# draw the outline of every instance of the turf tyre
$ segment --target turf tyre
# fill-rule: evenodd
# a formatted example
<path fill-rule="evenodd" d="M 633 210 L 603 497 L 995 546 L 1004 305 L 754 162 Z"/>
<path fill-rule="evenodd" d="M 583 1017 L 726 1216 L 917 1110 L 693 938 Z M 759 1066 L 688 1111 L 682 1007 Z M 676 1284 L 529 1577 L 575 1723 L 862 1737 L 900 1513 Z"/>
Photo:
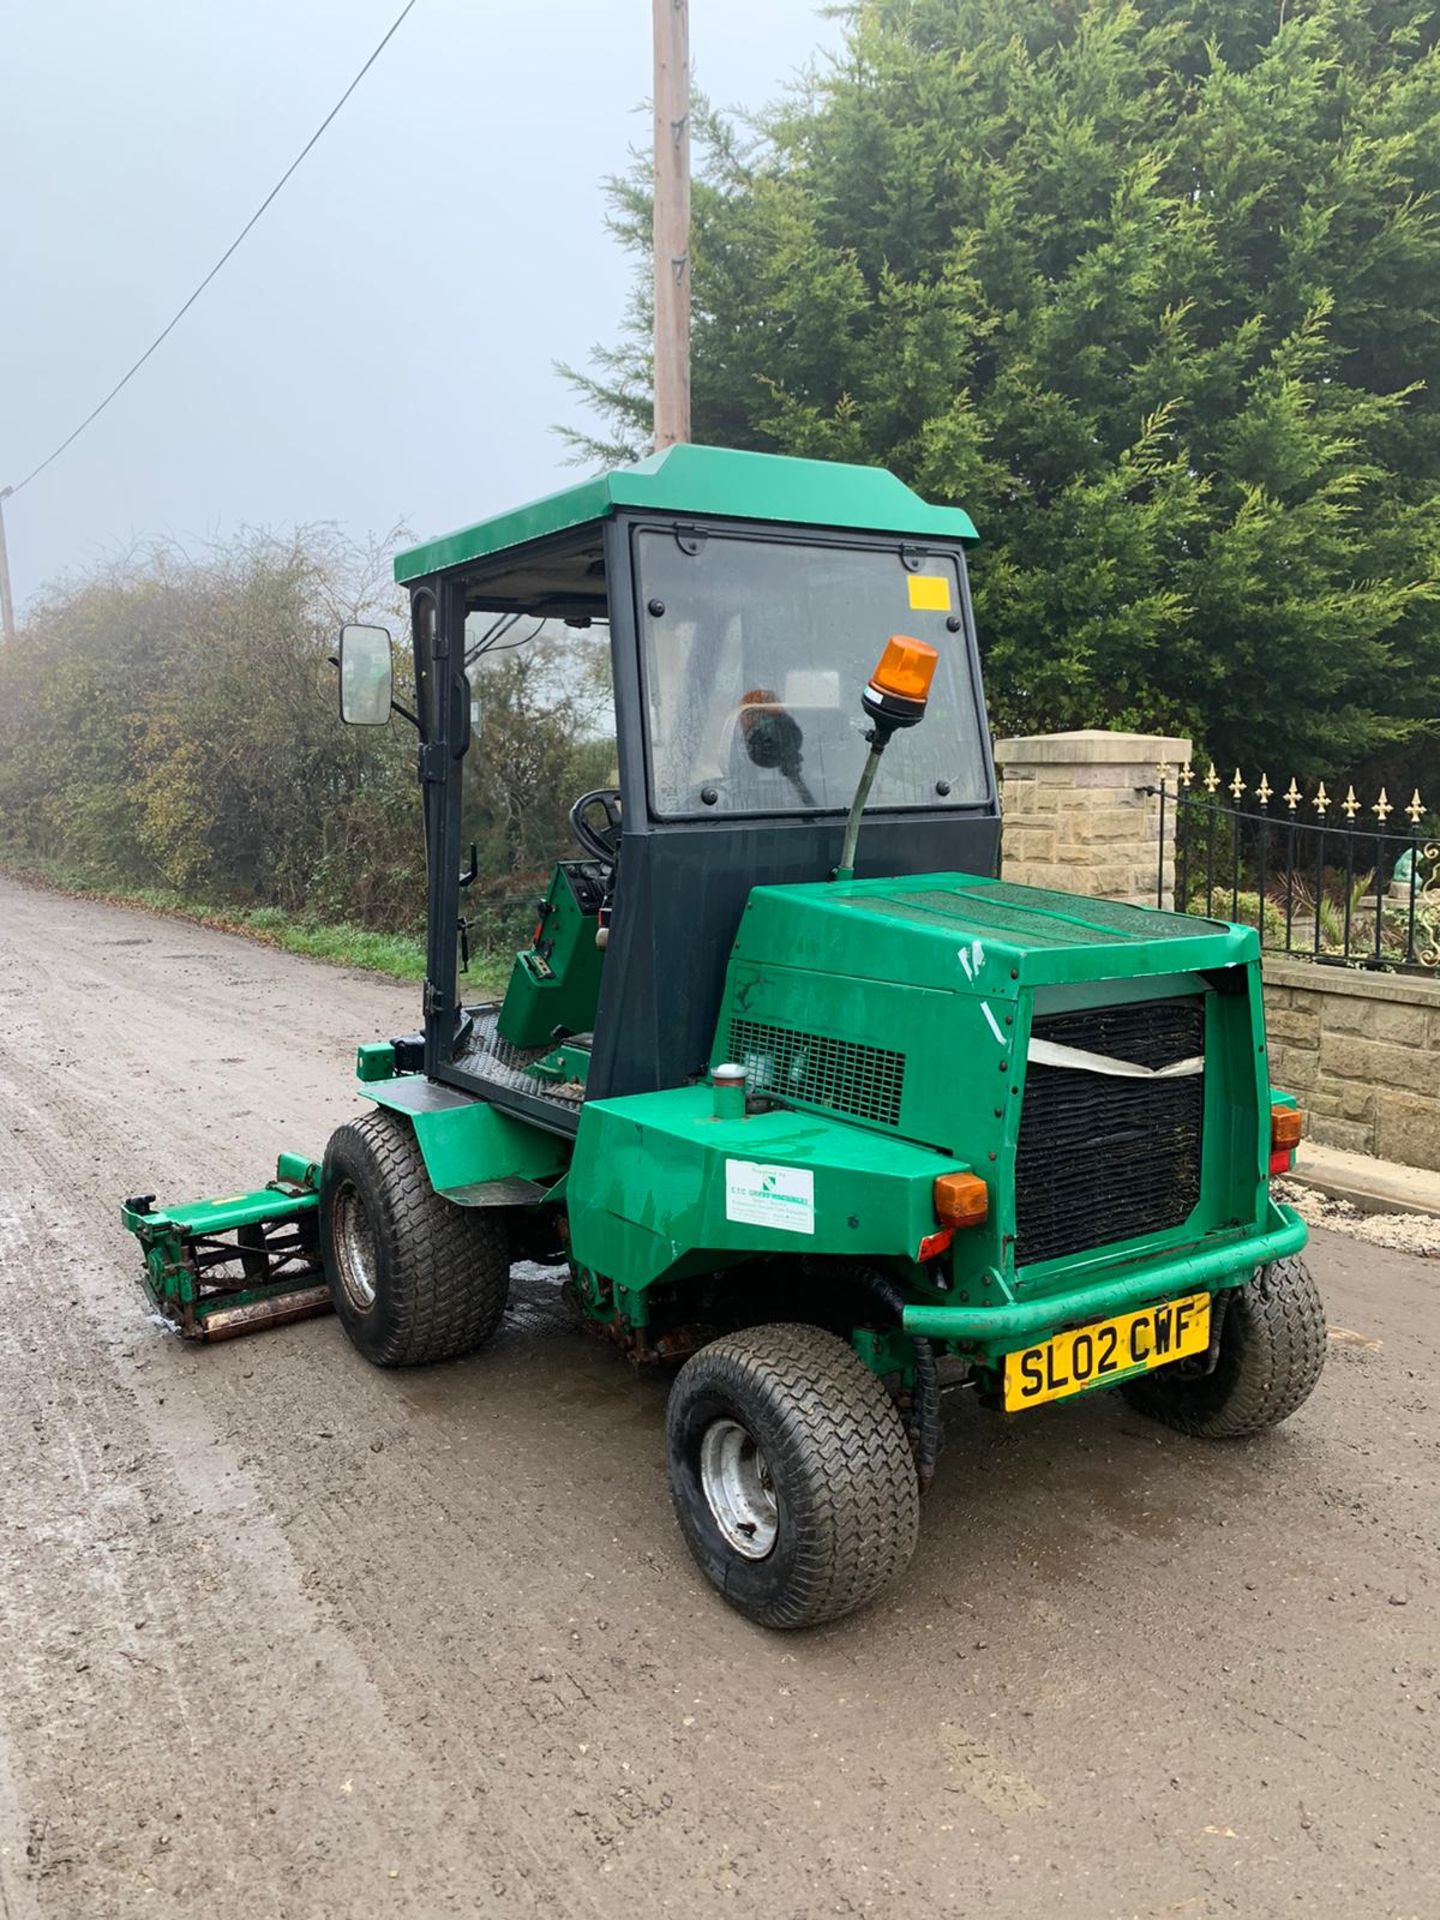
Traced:
<path fill-rule="evenodd" d="M 1291 1257 L 1258 1269 L 1251 1280 L 1231 1293 L 1225 1307 L 1216 1366 L 1209 1375 L 1187 1375 L 1180 1367 L 1159 1369 L 1125 1384 L 1120 1392 L 1138 1411 L 1184 1434 L 1213 1440 L 1253 1435 L 1286 1419 L 1306 1401 L 1320 1378 L 1326 1355 L 1327 1328 L 1323 1303 L 1305 1261 Z"/>
<path fill-rule="evenodd" d="M 508 1299 L 510 1257 L 505 1219 L 497 1209 L 462 1208 L 435 1192 L 409 1120 L 393 1111 L 378 1109 L 336 1129 L 327 1147 L 322 1170 L 320 1220 L 324 1266 L 336 1313 L 352 1343 L 365 1358 L 381 1368 L 420 1365 L 458 1358 L 476 1351 L 495 1333 Z"/>
<path fill-rule="evenodd" d="M 780 1324 L 755 1327 L 714 1341 L 688 1360 L 673 1384 L 667 1412 L 667 1444 L 673 1502 L 685 1540 L 706 1578 L 740 1613 L 769 1628 L 795 1629 L 838 1618 L 865 1605 L 909 1563 L 917 1539 L 920 1495 L 914 1459 L 900 1415 L 881 1382 L 842 1339 L 811 1325 Z M 747 1558 L 727 1540 L 702 1483 L 701 1456 L 706 1431 L 716 1422 L 736 1422 L 752 1436 L 768 1467 L 776 1511 L 774 1544 L 764 1558 Z"/>

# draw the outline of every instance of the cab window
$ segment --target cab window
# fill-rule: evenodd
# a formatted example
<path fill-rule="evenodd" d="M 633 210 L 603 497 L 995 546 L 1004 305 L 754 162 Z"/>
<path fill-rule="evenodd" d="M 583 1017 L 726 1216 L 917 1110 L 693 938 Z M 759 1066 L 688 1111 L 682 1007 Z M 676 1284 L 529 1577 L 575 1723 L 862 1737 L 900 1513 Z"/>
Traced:
<path fill-rule="evenodd" d="M 985 757 L 965 632 L 951 630 L 961 613 L 960 575 L 954 552 L 902 557 L 898 549 L 852 548 L 684 531 L 641 529 L 635 540 L 653 807 L 659 816 L 847 810 L 868 750 L 860 696 L 890 634 L 903 633 L 933 643 L 941 656 L 925 721 L 894 739 L 881 764 L 870 804 L 883 808 L 951 807 L 987 799 Z"/>

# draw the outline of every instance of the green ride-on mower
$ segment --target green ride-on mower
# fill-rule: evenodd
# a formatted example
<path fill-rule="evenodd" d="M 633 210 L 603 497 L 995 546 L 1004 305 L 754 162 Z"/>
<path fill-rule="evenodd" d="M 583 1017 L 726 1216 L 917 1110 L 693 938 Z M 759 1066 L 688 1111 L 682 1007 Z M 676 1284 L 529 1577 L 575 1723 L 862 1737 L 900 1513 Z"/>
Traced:
<path fill-rule="evenodd" d="M 1257 934 L 1250 928 L 1010 884 L 995 877 L 1001 827 L 964 558 L 974 525 L 879 470 L 683 445 L 400 555 L 395 571 L 410 593 L 429 902 L 422 1031 L 358 1047 L 358 1090 L 369 1110 L 334 1133 L 319 1164 L 288 1155 L 262 1192 L 159 1211 L 150 1195 L 126 1203 L 157 1309 L 184 1334 L 210 1338 L 332 1305 L 359 1353 L 383 1368 L 453 1360 L 481 1348 L 501 1324 L 514 1260 L 566 1266 L 578 1313 L 639 1363 L 675 1366 L 667 1423 L 670 1482 L 681 1529 L 706 1578 L 741 1612 L 771 1627 L 802 1627 L 858 1608 L 907 1564 L 940 1442 L 940 1387 L 964 1383 L 1005 1415 L 1104 1387 L 1171 1427 L 1208 1439 L 1257 1432 L 1294 1412 L 1319 1378 L 1326 1331 L 1297 1216 L 1270 1198 L 1269 1177 L 1289 1167 L 1301 1115 L 1268 1081 Z M 609 629 L 619 789 L 580 796 L 571 815 L 581 857 L 559 863 L 502 1001 L 474 1003 L 463 994 L 465 769 L 487 750 L 470 725 L 477 658 L 521 617 Z M 348 627 L 340 639 L 340 704 L 350 723 L 391 720 L 391 641 L 384 629 Z"/>

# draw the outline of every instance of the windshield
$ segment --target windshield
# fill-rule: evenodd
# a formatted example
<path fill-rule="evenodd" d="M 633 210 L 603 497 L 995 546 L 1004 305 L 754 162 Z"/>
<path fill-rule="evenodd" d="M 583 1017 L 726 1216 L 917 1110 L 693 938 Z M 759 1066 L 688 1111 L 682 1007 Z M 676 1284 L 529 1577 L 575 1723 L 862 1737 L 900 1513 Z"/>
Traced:
<path fill-rule="evenodd" d="M 908 568 L 897 549 L 850 549 L 684 530 L 681 539 L 671 530 L 642 530 L 637 537 L 638 588 L 654 808 L 660 815 L 848 809 L 868 750 L 860 696 L 889 637 L 897 632 L 930 642 L 941 655 L 926 716 L 920 725 L 896 735 L 880 764 L 871 802 L 876 807 L 938 807 L 982 802 L 987 796 L 981 728 L 964 631 L 950 629 L 962 612 L 958 566 L 953 552 L 923 554 Z"/>

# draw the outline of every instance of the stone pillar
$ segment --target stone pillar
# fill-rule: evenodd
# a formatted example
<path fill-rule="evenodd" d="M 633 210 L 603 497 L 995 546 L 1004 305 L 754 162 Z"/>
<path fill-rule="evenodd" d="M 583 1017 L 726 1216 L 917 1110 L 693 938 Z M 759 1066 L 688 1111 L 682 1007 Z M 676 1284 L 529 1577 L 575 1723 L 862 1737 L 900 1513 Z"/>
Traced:
<path fill-rule="evenodd" d="M 1190 740 L 1098 730 L 1081 731 L 997 741 L 994 754 L 1002 777 L 1002 875 L 1009 881 L 1146 905 L 1157 904 L 1157 874 L 1161 880 L 1163 905 L 1173 903 L 1176 773 L 1191 756 Z M 1162 764 L 1167 770 L 1163 874 L 1161 870 L 1161 807 L 1159 797 L 1144 790 L 1158 787 Z"/>

